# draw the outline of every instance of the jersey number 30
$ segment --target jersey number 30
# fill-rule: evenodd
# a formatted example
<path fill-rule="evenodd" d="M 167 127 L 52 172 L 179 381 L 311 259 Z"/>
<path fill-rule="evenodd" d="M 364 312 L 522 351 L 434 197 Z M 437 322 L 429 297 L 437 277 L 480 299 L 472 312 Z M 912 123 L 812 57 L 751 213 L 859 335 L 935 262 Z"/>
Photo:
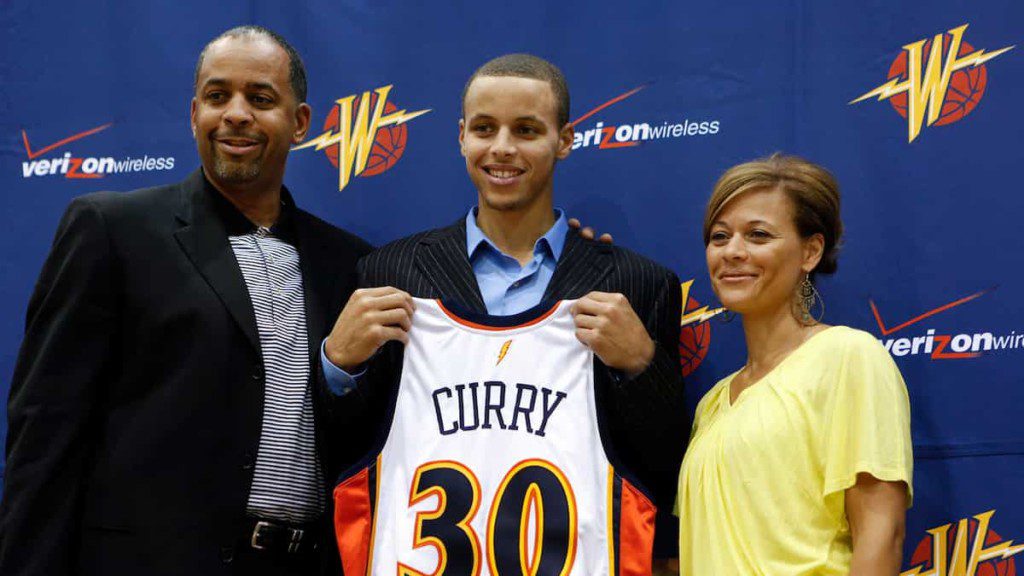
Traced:
<path fill-rule="evenodd" d="M 550 462 L 538 459 L 521 461 L 506 474 L 493 497 L 487 519 L 486 550 L 482 550 L 478 536 L 470 525 L 481 504 L 481 490 L 476 475 L 462 464 L 452 461 L 437 461 L 424 464 L 417 469 L 412 482 L 409 505 L 413 506 L 432 495 L 439 497 L 436 510 L 416 513 L 413 547 L 433 546 L 438 554 L 438 564 L 430 576 L 479 576 L 484 556 L 493 576 L 567 575 L 571 570 L 576 553 L 577 513 L 574 494 L 564 474 Z M 421 572 L 399 562 L 398 571 L 399 576 L 427 576 Z"/>

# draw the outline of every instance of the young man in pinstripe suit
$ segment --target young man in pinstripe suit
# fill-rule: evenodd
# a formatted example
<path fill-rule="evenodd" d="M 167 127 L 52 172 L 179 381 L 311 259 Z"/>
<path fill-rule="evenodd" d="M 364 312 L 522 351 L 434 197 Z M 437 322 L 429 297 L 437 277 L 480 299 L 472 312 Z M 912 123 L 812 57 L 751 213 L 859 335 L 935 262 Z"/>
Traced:
<path fill-rule="evenodd" d="M 452 226 L 420 233 L 385 246 L 360 262 L 360 287 L 346 305 L 324 345 L 322 363 L 328 385 L 339 398 L 334 410 L 352 426 L 350 459 L 354 461 L 369 451 L 372 434 L 389 408 L 390 390 L 397 384 L 402 362 L 402 350 L 414 311 L 412 297 L 451 298 L 470 310 L 497 315 L 516 314 L 548 299 L 578 299 L 573 311 L 578 338 L 599 357 L 598 391 L 619 457 L 653 492 L 658 506 L 666 512 L 672 508 L 675 480 L 690 426 L 683 405 L 678 359 L 679 281 L 673 272 L 623 248 L 586 240 L 568 228 L 563 212 L 553 207 L 553 170 L 571 151 L 574 131 L 569 123 L 569 95 L 564 77 L 554 65 L 531 55 L 511 54 L 487 62 L 472 75 L 463 92 L 463 117 L 459 123 L 459 142 L 471 180 L 477 191 L 478 204 Z M 674 543 L 670 519 L 658 539 Z"/>

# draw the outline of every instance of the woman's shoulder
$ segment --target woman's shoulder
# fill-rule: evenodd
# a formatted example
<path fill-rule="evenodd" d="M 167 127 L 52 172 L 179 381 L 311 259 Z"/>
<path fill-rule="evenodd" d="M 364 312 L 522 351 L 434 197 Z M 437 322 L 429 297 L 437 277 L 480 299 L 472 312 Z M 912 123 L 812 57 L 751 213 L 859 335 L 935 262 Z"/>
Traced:
<path fill-rule="evenodd" d="M 831 350 L 873 355 L 877 354 L 888 355 L 883 346 L 875 336 L 866 331 L 843 325 L 834 325 L 824 329 L 813 338 L 818 345 Z"/>

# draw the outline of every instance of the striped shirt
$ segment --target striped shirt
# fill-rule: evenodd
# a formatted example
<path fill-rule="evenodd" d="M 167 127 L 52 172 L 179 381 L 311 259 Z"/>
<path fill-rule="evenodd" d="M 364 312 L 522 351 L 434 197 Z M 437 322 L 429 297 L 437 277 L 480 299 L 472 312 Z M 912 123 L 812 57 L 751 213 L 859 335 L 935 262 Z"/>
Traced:
<path fill-rule="evenodd" d="M 303 287 L 298 254 L 294 246 L 276 237 L 270 229 L 261 227 L 244 234 L 228 236 L 245 281 L 253 307 L 259 335 L 265 374 L 263 419 L 259 445 L 247 507 L 248 515 L 294 523 L 308 522 L 317 518 L 326 506 L 320 462 L 316 455 L 308 346 Z"/>

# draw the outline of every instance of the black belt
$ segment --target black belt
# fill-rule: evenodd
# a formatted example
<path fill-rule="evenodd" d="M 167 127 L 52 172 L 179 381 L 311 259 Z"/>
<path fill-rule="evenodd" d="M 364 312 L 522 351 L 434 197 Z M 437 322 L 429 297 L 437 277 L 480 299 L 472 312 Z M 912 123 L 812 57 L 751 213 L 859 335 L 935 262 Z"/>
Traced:
<path fill-rule="evenodd" d="M 291 554 L 305 554 L 314 552 L 318 547 L 321 530 L 319 524 L 290 525 L 271 520 L 255 520 L 247 538 L 249 545 L 255 550 L 266 553 Z"/>

